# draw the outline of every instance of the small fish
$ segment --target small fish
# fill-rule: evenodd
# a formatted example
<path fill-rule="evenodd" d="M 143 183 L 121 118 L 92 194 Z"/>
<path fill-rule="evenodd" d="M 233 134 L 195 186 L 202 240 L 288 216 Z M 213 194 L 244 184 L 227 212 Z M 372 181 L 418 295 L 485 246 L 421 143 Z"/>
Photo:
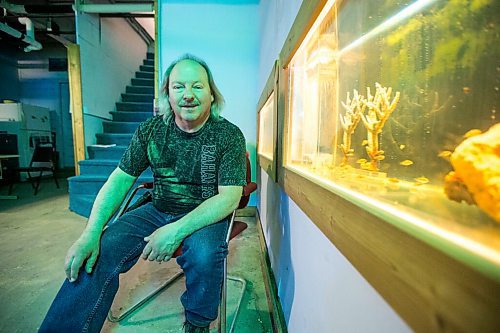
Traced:
<path fill-rule="evenodd" d="M 400 180 L 396 178 L 387 178 L 387 180 L 391 182 L 396 183 L 400 182 Z"/>
<path fill-rule="evenodd" d="M 466 86 L 467 87 L 463 87 L 463 91 L 465 94 L 469 94 L 471 92 L 471 88 Z"/>
<path fill-rule="evenodd" d="M 367 160 L 363 158 L 362 159 L 358 159 L 356 162 L 356 163 L 361 164 L 363 164 L 367 162 Z"/>
<path fill-rule="evenodd" d="M 403 160 L 405 161 L 401 161 L 399 164 L 403 166 L 409 166 L 415 163 L 412 162 L 414 161 L 408 160 Z"/>
<path fill-rule="evenodd" d="M 415 180 L 417 183 L 424 184 L 429 183 L 429 179 L 425 177 L 422 176 L 422 177 L 415 178 Z"/>
<path fill-rule="evenodd" d="M 362 141 L 362 146 L 364 146 L 368 144 L 368 139 L 367 141 L 366 139 Z"/>
<path fill-rule="evenodd" d="M 464 138 L 468 138 L 478 135 L 482 133 L 482 131 L 478 129 L 472 129 L 468 131 L 463 135 Z"/>
<path fill-rule="evenodd" d="M 370 170 L 371 166 L 372 165 L 368 162 L 367 162 L 360 164 L 361 169 L 366 170 Z"/>
<path fill-rule="evenodd" d="M 437 156 L 443 158 L 447 158 L 451 156 L 452 152 L 447 150 L 443 150 L 445 151 L 441 151 Z"/>
<path fill-rule="evenodd" d="M 405 149 L 406 145 L 402 144 L 399 146 L 400 151 L 401 150 Z"/>
<path fill-rule="evenodd" d="M 396 184 L 391 183 L 386 185 L 388 189 L 389 188 L 391 190 L 392 190 L 396 191 L 400 189 L 400 186 Z"/>

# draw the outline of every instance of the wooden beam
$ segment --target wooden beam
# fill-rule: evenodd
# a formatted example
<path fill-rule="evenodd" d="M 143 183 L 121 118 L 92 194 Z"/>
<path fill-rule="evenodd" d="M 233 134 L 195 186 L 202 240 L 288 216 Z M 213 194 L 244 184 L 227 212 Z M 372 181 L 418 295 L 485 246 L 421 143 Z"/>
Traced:
<path fill-rule="evenodd" d="M 289 132 L 288 117 L 288 113 L 287 109 L 289 105 L 288 99 L 290 95 L 290 87 L 288 79 L 290 74 L 288 68 L 283 69 L 280 65 L 278 65 L 279 75 L 278 73 L 279 80 L 277 86 L 277 141 L 276 176 L 278 184 L 282 187 L 284 187 L 284 166 L 286 162 L 288 154 L 286 147 L 288 147 L 288 138 Z"/>
<path fill-rule="evenodd" d="M 75 174 L 79 176 L 79 166 L 78 161 L 85 159 L 85 148 L 83 116 L 82 90 L 81 77 L 80 49 L 78 44 L 69 44 L 67 47 L 68 70 L 70 97 L 70 106 L 72 122 L 72 128 L 74 148 Z"/>

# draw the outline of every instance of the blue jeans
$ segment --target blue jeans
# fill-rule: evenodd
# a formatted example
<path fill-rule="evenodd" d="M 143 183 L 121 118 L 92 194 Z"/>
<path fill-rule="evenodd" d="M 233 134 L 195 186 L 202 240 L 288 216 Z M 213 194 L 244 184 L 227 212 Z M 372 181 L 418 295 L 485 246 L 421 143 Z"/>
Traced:
<path fill-rule="evenodd" d="M 71 283 L 66 279 L 53 302 L 38 332 L 99 332 L 105 320 L 119 286 L 119 274 L 126 272 L 137 262 L 146 244 L 143 238 L 162 226 L 179 220 L 184 215 L 170 215 L 159 211 L 149 203 L 123 215 L 118 221 L 109 226 L 102 234 L 100 254 L 91 274 L 86 274 L 83 264 L 77 280 Z M 197 326 L 206 326 L 217 318 L 223 275 L 223 263 L 228 251 L 225 239 L 228 227 L 229 217 L 201 229 L 184 239 L 182 247 L 183 254 L 177 258 L 177 262 L 184 271 L 186 279 L 186 290 L 181 297 L 185 312 L 186 320 Z"/>

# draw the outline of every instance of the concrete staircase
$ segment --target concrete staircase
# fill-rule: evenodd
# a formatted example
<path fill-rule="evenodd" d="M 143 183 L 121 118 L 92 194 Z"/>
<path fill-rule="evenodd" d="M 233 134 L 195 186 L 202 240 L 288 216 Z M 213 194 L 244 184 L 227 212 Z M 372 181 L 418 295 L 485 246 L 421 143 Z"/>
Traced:
<path fill-rule="evenodd" d="M 117 166 L 139 123 L 153 116 L 154 82 L 154 53 L 147 53 L 147 56 L 131 81 L 131 85 L 126 87 L 126 91 L 121 96 L 121 101 L 116 103 L 116 111 L 111 111 L 112 121 L 103 121 L 103 132 L 96 134 L 97 145 L 87 146 L 89 159 L 79 161 L 80 175 L 69 178 L 69 209 L 80 215 L 88 217 L 96 195 L 111 173 Z M 137 184 L 153 180 L 151 170 L 147 169 L 138 179 Z"/>

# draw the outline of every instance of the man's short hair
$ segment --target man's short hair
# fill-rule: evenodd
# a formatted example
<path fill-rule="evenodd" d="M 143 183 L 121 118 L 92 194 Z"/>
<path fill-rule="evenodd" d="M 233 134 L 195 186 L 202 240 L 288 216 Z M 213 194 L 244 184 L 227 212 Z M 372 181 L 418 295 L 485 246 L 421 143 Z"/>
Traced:
<path fill-rule="evenodd" d="M 191 60 L 196 62 L 204 68 L 207 74 L 210 90 L 214 99 L 211 104 L 210 112 L 213 119 L 218 120 L 223 108 L 225 104 L 225 100 L 223 96 L 215 83 L 212 73 L 205 61 L 191 54 L 186 53 L 171 63 L 165 72 L 163 82 L 160 90 L 159 103 L 159 114 L 163 115 L 165 121 L 169 120 L 173 113 L 169 100 L 168 92 L 169 80 L 170 75 L 175 65 L 184 60 Z"/>

